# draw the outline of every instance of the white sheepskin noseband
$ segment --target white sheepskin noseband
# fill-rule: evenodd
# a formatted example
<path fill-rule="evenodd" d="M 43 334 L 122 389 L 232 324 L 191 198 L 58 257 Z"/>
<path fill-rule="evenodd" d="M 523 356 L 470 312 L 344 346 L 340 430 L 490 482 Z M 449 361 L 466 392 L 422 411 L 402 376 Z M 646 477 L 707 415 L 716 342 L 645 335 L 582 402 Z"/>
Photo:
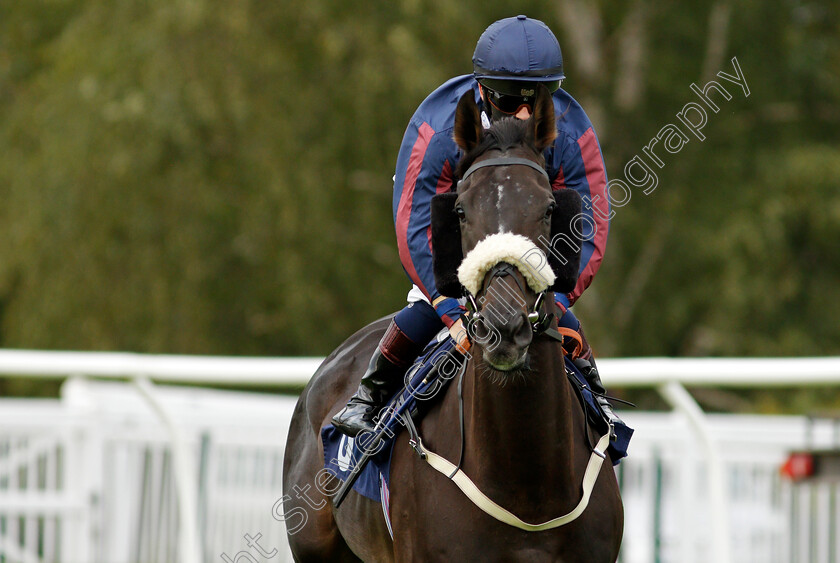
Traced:
<path fill-rule="evenodd" d="M 477 295 L 481 288 L 486 273 L 498 263 L 505 262 L 515 266 L 521 272 L 531 289 L 538 293 L 544 291 L 554 283 L 555 275 L 549 264 L 544 252 L 525 236 L 508 233 L 488 235 L 470 251 L 459 266 L 458 277 L 462 285 L 473 295 Z"/>

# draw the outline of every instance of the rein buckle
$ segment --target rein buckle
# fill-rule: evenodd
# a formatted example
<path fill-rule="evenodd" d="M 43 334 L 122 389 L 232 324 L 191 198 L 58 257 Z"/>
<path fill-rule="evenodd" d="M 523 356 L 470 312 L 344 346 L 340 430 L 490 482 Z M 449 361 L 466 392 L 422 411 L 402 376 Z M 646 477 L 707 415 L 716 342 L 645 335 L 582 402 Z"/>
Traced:
<path fill-rule="evenodd" d="M 418 435 L 416 441 L 414 438 L 410 439 L 408 443 L 413 450 L 417 453 L 421 460 L 426 460 L 426 455 L 425 451 L 423 447 L 421 438 Z"/>

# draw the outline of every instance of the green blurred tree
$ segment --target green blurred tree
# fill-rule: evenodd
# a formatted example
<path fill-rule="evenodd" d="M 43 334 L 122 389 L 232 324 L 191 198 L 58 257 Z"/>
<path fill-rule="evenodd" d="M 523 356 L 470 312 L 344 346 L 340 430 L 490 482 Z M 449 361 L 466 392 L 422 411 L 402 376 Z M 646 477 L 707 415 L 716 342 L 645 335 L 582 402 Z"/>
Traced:
<path fill-rule="evenodd" d="M 576 308 L 599 355 L 784 355 L 840 353 L 837 317 L 838 140 L 840 113 L 840 32 L 836 5 L 825 0 L 804 3 L 708 1 L 664 6 L 641 0 L 617 8 L 605 2 L 454 3 L 434 0 L 352 3 L 189 0 L 136 2 L 34 0 L 0 5 L 0 339 L 4 347 L 257 355 L 326 354 L 357 328 L 402 306 L 408 285 L 397 256 L 391 216 L 391 178 L 399 142 L 410 115 L 427 93 L 451 76 L 468 72 L 476 38 L 491 20 L 521 12 L 543 19 L 557 32 L 566 57 L 568 90 L 583 103 L 600 136 L 610 178 L 621 178 L 626 164 L 695 96 L 688 86 L 705 83 L 737 57 L 752 92 L 747 99 L 734 84 L 719 113 L 710 113 L 703 142 L 694 139 L 656 170 L 660 186 L 647 197 L 637 190 L 629 204 L 616 210 L 606 259 L 595 282 Z"/>

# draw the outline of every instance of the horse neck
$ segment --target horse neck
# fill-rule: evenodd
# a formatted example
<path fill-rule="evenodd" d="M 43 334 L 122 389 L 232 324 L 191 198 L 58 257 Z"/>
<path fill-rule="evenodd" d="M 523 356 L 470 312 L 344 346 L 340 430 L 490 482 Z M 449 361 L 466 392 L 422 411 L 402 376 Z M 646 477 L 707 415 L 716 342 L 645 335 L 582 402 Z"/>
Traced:
<path fill-rule="evenodd" d="M 546 338 L 536 338 L 531 346 L 531 370 L 522 378 L 503 385 L 491 379 L 482 360 L 480 351 L 475 354 L 465 387 L 466 472 L 492 490 L 495 484 L 503 487 L 515 484 L 517 497 L 538 501 L 564 496 L 563 488 L 568 488 L 568 496 L 577 496 L 580 484 L 573 461 L 575 440 L 583 437 L 583 427 L 574 407 L 572 391 L 566 377 L 559 344 Z"/>

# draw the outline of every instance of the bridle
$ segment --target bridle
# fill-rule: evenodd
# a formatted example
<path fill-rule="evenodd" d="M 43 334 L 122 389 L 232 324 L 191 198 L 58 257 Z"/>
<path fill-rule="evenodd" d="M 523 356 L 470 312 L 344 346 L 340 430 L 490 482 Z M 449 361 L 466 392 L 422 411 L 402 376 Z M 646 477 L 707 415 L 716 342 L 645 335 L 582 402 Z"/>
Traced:
<path fill-rule="evenodd" d="M 463 394 L 463 383 L 467 362 L 462 360 L 458 375 L 458 397 L 461 441 L 459 459 L 457 465 L 425 447 L 418 430 L 410 415 L 402 417 L 410 436 L 409 443 L 419 457 L 454 483 L 474 505 L 497 520 L 509 525 L 528 532 L 535 532 L 553 529 L 572 522 L 578 518 L 586 509 L 606 455 L 606 451 L 610 440 L 610 431 L 603 435 L 593 447 L 583 476 L 581 497 L 576 507 L 566 514 L 541 523 L 528 523 L 495 502 L 480 490 L 461 468 L 463 462 L 465 447 L 465 436 Z M 553 313 L 546 313 L 541 307 L 547 290 L 538 293 L 532 311 L 527 315 L 535 335 L 544 334 L 560 342 L 562 348 L 564 329 L 556 330 L 549 327 L 554 317 Z M 512 275 L 520 291 L 524 296 L 525 290 L 518 276 L 514 275 L 516 268 L 508 263 L 498 263 L 487 273 L 488 278 L 483 287 L 489 287 L 494 278 Z M 482 318 L 473 293 L 467 292 L 469 313 L 468 328 L 472 326 Z M 580 347 L 580 337 L 575 333 Z"/>
<path fill-rule="evenodd" d="M 403 417 L 410 436 L 409 444 L 422 459 L 457 485 L 466 496 L 480 509 L 497 520 L 525 531 L 532 532 L 553 529 L 571 522 L 581 515 L 588 505 L 590 497 L 606 456 L 606 451 L 610 438 L 609 432 L 602 436 L 592 450 L 582 481 L 582 493 L 579 503 L 568 514 L 537 524 L 525 522 L 509 511 L 497 504 L 483 493 L 461 469 L 465 445 L 462 385 L 467 362 L 463 361 L 460 368 L 458 390 L 461 437 L 461 454 L 457 465 L 424 447 L 419 433 L 410 415 Z M 527 316 L 535 335 L 542 334 L 559 341 L 562 347 L 564 332 L 550 328 L 555 315 L 545 311 L 543 306 L 548 287 L 543 286 Z M 522 296 L 527 295 L 527 290 L 516 273 L 517 267 L 501 260 L 485 272 L 484 282 L 476 293 L 483 294 L 495 278 L 512 275 Z M 548 180 L 548 175 L 544 168 L 529 159 L 510 157 L 498 157 L 481 161 L 470 166 L 461 179 L 463 181 L 476 170 L 490 166 L 525 165 L 537 170 Z M 464 288 L 467 306 L 467 335 L 471 333 L 482 314 L 472 292 Z M 459 343 L 457 349 L 466 354 L 470 346 L 462 348 Z M 580 336 L 575 333 L 580 347 Z"/>
<path fill-rule="evenodd" d="M 562 335 L 550 328 L 555 314 L 546 312 L 543 306 L 548 289 L 538 292 L 534 304 L 526 314 L 527 319 L 530 324 L 535 336 L 543 334 L 562 341 Z M 489 288 L 495 277 L 512 277 L 518 288 L 521 295 L 526 295 L 527 291 L 517 274 L 517 269 L 512 265 L 506 262 L 502 262 L 492 267 L 487 274 L 488 278 L 485 283 L 485 288 Z M 467 312 L 467 338 L 475 332 L 477 323 L 482 322 L 483 318 L 475 296 L 465 289 Z M 488 291 L 483 289 L 481 293 Z"/>
<path fill-rule="evenodd" d="M 531 160 L 518 157 L 501 156 L 480 161 L 475 163 L 470 166 L 460 179 L 459 183 L 465 181 L 472 173 L 481 168 L 492 166 L 499 166 L 522 165 L 528 166 L 540 172 L 546 179 L 550 181 L 548 174 L 544 167 Z"/>
<path fill-rule="evenodd" d="M 531 309 L 527 314 L 527 318 L 532 327 L 535 336 L 544 334 L 562 343 L 564 334 L 550 327 L 554 318 L 554 314 L 545 312 L 542 308 L 547 289 L 537 293 L 536 301 Z M 520 165 L 527 166 L 539 172 L 550 184 L 550 179 L 546 169 L 532 160 L 518 157 L 500 156 L 473 163 L 462 176 L 459 183 L 464 181 L 475 171 L 485 167 Z M 474 332 L 470 330 L 482 318 L 476 301 L 476 297 L 464 288 L 468 312 L 467 329 L 467 340 Z M 484 285 L 488 288 L 494 277 L 513 274 L 516 268 L 507 263 L 501 263 L 494 266 L 488 273 L 491 277 Z M 522 285 L 518 276 L 512 275 L 523 296 L 527 293 Z M 568 334 L 564 335 L 577 339 L 578 346 L 582 347 L 581 339 L 577 335 Z"/>

